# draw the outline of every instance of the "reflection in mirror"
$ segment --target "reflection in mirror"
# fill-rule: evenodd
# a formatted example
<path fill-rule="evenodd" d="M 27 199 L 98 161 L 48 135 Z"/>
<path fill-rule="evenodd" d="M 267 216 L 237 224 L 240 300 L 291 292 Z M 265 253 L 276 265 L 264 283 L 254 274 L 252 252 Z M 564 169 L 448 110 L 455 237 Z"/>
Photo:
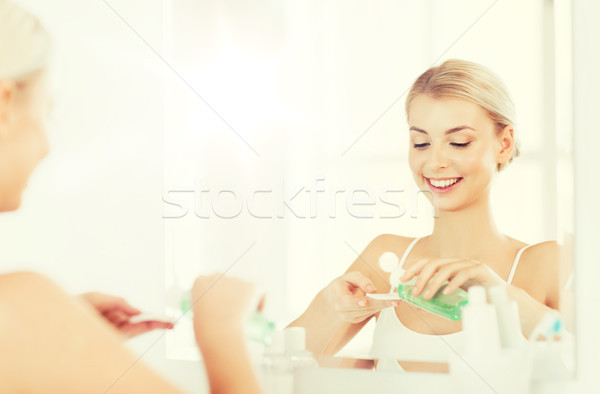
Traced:
<path fill-rule="evenodd" d="M 166 233 L 167 286 L 189 287 L 195 275 L 222 270 L 262 284 L 267 293 L 266 311 L 282 328 L 290 323 L 307 327 L 307 345 L 315 354 L 364 356 L 375 348 L 399 351 L 391 358 L 444 364 L 443 351 L 462 347 L 461 322 L 444 319 L 403 303 L 368 301 L 362 297 L 370 282 L 379 294 L 390 291 L 390 271 L 378 266 L 379 255 L 392 251 L 411 274 L 423 279 L 445 270 L 436 280 L 462 286 L 510 284 L 508 296 L 518 302 L 523 332 L 527 337 L 548 310 L 559 310 L 569 330 L 572 326 L 572 165 L 570 81 L 570 1 L 534 1 L 524 8 L 520 2 L 439 1 L 348 7 L 294 0 L 245 6 L 229 1 L 196 2 L 190 0 L 171 3 L 165 26 L 174 65 L 197 91 L 193 95 L 184 84 L 167 84 L 166 112 L 164 220 Z M 486 67 L 447 64 L 455 89 L 436 96 L 427 85 L 428 75 L 409 93 L 417 76 L 449 59 L 464 59 Z M 170 332 L 167 352 L 173 357 L 197 357 L 189 331 Z M 503 165 L 513 157 L 519 142 L 520 156 L 508 165 Z M 438 72 L 437 83 L 443 85 L 445 76 Z M 511 97 L 514 108 L 505 96 L 503 85 Z M 460 83 L 468 94 L 457 93 Z M 384 337 L 381 330 L 397 333 Z"/>

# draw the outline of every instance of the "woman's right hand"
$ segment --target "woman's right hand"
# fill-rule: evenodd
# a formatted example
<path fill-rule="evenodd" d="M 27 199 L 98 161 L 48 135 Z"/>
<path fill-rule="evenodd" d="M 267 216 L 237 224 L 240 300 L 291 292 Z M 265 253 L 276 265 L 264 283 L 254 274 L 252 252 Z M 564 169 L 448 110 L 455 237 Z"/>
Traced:
<path fill-rule="evenodd" d="M 400 301 L 382 300 L 377 300 L 367 297 L 366 294 L 378 292 L 373 283 L 368 277 L 357 271 L 353 271 L 345 274 L 333 280 L 325 289 L 325 293 L 332 308 L 344 322 L 359 323 L 385 308 L 391 306 L 397 306 Z"/>
<path fill-rule="evenodd" d="M 243 337 L 244 327 L 246 323 L 256 305 L 251 305 L 256 291 L 256 286 L 252 283 L 240 279 L 216 274 L 211 276 L 201 276 L 196 279 L 191 292 L 194 321 L 194 328 L 198 344 L 213 341 L 217 338 L 222 339 L 237 336 Z"/>

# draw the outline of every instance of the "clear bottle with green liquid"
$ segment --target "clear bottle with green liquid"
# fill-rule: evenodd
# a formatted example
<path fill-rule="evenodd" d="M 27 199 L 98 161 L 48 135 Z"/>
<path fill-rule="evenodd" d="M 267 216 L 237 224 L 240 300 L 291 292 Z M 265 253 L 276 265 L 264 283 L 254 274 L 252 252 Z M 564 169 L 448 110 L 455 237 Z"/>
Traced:
<path fill-rule="evenodd" d="M 400 282 L 399 278 L 404 274 L 405 270 L 399 265 L 399 261 L 397 255 L 391 252 L 384 252 L 379 259 L 379 264 L 384 271 L 390 272 L 390 283 L 391 289 L 389 294 L 367 294 L 368 297 L 381 300 L 401 300 L 419 308 L 429 312 L 453 321 L 459 321 L 462 317 L 461 313 L 462 308 L 468 304 L 467 292 L 460 288 L 449 294 L 443 294 L 443 290 L 447 286 L 449 282 L 444 283 L 432 298 L 428 299 L 423 298 L 422 293 L 416 296 L 412 294 L 417 278 L 417 276 L 407 282 Z"/>
<path fill-rule="evenodd" d="M 461 320 L 461 309 L 468 304 L 467 292 L 460 288 L 449 294 L 443 294 L 443 290 L 448 285 L 448 281 L 440 288 L 432 298 L 426 299 L 422 298 L 422 293 L 416 296 L 412 294 L 412 290 L 415 284 L 415 279 L 405 283 L 398 283 L 397 292 L 400 299 L 424 310 L 453 321 L 457 321 Z"/>

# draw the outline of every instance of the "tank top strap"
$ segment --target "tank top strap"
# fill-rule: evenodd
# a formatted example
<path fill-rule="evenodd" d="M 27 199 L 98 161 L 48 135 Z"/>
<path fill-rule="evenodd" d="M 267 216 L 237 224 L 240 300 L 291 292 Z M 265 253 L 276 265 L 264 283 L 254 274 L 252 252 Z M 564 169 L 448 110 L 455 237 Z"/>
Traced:
<path fill-rule="evenodd" d="M 415 245 L 422 237 L 417 237 L 410 243 L 402 256 L 398 264 L 399 267 L 402 267 L 409 254 L 414 247 Z"/>
<path fill-rule="evenodd" d="M 527 245 L 523 247 L 518 251 L 514 261 L 511 268 L 507 281 L 508 284 L 512 284 L 513 279 L 521 256 L 524 251 L 531 246 L 533 246 L 533 244 L 529 245 Z"/>

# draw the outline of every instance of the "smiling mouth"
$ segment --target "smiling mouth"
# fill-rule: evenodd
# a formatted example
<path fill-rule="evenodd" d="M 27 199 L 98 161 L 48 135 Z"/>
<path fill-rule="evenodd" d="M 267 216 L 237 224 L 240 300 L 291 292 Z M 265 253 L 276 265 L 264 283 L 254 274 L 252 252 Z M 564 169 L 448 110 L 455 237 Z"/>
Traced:
<path fill-rule="evenodd" d="M 437 180 L 425 177 L 426 180 L 431 189 L 435 191 L 441 192 L 450 190 L 454 188 L 463 178 L 461 177 L 444 179 L 442 180 Z"/>

